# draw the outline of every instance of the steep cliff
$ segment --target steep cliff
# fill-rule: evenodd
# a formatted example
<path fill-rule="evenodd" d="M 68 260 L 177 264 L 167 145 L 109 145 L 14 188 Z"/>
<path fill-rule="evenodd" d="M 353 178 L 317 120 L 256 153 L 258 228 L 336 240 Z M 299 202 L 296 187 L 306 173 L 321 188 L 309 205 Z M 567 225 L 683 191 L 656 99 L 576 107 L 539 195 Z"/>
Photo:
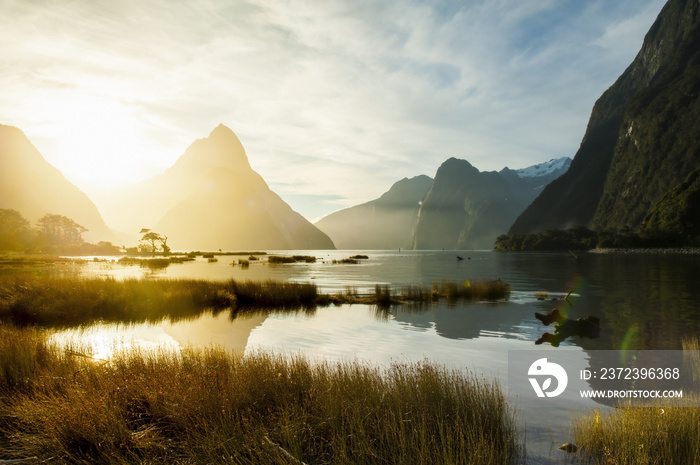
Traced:
<path fill-rule="evenodd" d="M 699 17 L 700 3 L 696 0 L 670 0 L 665 6 L 645 38 L 642 48 L 633 62 L 595 104 L 584 137 L 568 172 L 545 188 L 541 195 L 519 216 L 510 229 L 510 234 L 535 232 L 547 229 L 562 229 L 575 225 L 586 225 L 599 230 L 611 228 L 639 228 L 643 219 L 668 190 L 682 182 L 690 171 L 700 166 L 697 126 L 698 116 Z"/>

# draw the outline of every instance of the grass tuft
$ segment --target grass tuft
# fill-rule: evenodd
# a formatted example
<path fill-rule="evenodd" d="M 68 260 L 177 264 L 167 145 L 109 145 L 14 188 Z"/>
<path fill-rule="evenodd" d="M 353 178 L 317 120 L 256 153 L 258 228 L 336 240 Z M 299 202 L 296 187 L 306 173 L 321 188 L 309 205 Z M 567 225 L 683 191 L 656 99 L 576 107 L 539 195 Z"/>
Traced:
<path fill-rule="evenodd" d="M 700 456 L 700 408 L 688 407 L 665 408 L 663 414 L 660 408 L 638 407 L 636 408 L 622 408 L 608 414 L 604 414 L 597 410 L 576 419 L 574 423 L 574 435 L 583 455 L 598 463 L 632 464 L 649 463 L 668 464 L 697 463 Z"/>
<path fill-rule="evenodd" d="M 697 463 L 700 459 L 700 407 L 653 408 L 649 407 L 616 408 L 612 413 L 604 414 L 597 410 L 575 418 L 573 428 L 576 441 L 581 448 L 581 454 L 594 463 L 635 464 L 645 463 L 664 464 L 686 464 Z M 696 351 L 700 346 L 697 337 L 682 339 L 683 350 Z M 695 354 L 689 351 L 688 368 L 693 370 L 694 377 L 700 373 L 700 360 L 692 358 Z M 694 399 L 686 399 L 687 403 Z"/>
<path fill-rule="evenodd" d="M 252 463 L 269 464 L 302 462 L 311 464 L 366 463 L 441 464 L 446 463 L 503 464 L 522 459 L 522 447 L 516 436 L 513 415 L 498 384 L 428 363 L 396 364 L 383 371 L 362 363 L 312 363 L 302 358 L 285 358 L 263 353 L 244 357 L 213 348 L 175 352 L 130 349 L 116 354 L 108 363 L 96 363 L 88 358 L 69 356 L 64 348 L 46 343 L 46 331 L 16 328 L 0 325 L 0 362 L 5 373 L 15 373 L 0 379 L 0 459 L 7 460 L 33 456 L 56 463 Z"/>

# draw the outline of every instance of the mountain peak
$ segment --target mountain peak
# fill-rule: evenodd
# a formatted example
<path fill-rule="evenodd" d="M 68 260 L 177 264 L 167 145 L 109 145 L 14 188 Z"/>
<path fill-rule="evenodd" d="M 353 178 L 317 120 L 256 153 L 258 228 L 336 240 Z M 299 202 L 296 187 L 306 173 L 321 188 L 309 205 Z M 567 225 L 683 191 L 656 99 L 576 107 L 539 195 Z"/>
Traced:
<path fill-rule="evenodd" d="M 204 140 L 214 144 L 221 145 L 220 149 L 232 151 L 241 151 L 245 157 L 245 151 L 239 139 L 233 130 L 222 124 L 220 124 L 205 138 L 199 140 Z"/>
<path fill-rule="evenodd" d="M 167 234 L 174 249 L 189 250 L 331 249 L 335 247 L 329 238 L 296 212 L 268 187 L 263 178 L 251 168 L 242 144 L 231 129 L 220 123 L 207 137 L 194 141 L 172 167 L 162 174 L 136 185 L 118 200 L 122 206 L 116 207 L 129 215 L 120 214 L 120 228 L 137 232 L 144 224 Z"/>
<path fill-rule="evenodd" d="M 472 167 L 471 163 L 464 159 L 459 159 L 455 157 L 451 157 L 442 163 L 441 167 L 459 166 L 468 167 Z"/>
<path fill-rule="evenodd" d="M 190 176 L 195 173 L 208 174 L 212 169 L 223 168 L 235 170 L 252 170 L 242 144 L 234 132 L 224 124 L 220 124 L 205 138 L 199 139 L 192 143 L 174 165 L 170 169 Z"/>
<path fill-rule="evenodd" d="M 558 171 L 565 172 L 569 167 L 572 160 L 568 157 L 562 157 L 557 159 L 552 159 L 546 162 L 530 166 L 525 168 L 514 170 L 520 178 L 535 177 L 541 177 L 546 176 Z"/>
<path fill-rule="evenodd" d="M 209 134 L 208 138 L 220 136 L 228 136 L 230 137 L 232 135 L 237 138 L 234 132 L 229 128 L 222 123 L 221 123 L 216 126 L 216 128 Z"/>
<path fill-rule="evenodd" d="M 453 157 L 451 157 L 441 164 L 437 171 L 435 176 L 436 180 L 441 179 L 451 179 L 472 178 L 479 175 L 479 170 L 466 160 Z"/>

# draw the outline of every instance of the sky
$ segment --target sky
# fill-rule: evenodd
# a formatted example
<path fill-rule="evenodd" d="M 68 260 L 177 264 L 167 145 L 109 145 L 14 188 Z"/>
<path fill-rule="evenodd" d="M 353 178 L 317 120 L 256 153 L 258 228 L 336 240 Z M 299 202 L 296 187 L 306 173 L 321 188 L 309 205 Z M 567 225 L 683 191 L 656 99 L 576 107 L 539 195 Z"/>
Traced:
<path fill-rule="evenodd" d="M 168 169 L 194 140 L 207 136 L 220 122 L 233 130 L 241 140 L 252 166 L 286 202 L 312 222 L 333 211 L 377 198 L 398 180 L 423 174 L 433 176 L 440 164 L 451 157 L 465 159 L 482 171 L 524 167 L 562 156 L 575 156 L 594 103 L 634 59 L 646 33 L 665 3 L 661 0 L 314 0 L 203 0 L 197 1 L 139 0 L 1 0 L 0 53 L 0 123 L 20 127 L 48 161 L 85 192 L 96 196 L 112 186 L 147 179 Z"/>

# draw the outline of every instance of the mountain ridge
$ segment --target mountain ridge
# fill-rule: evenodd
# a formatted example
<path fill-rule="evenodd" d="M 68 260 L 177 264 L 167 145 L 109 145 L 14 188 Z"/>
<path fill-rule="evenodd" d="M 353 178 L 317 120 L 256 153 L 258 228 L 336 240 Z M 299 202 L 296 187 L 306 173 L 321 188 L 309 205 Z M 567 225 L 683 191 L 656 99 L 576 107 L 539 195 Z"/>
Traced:
<path fill-rule="evenodd" d="M 116 242 L 117 238 L 104 221 L 97 207 L 85 193 L 72 183 L 55 167 L 49 163 L 32 143 L 22 130 L 14 126 L 0 125 L 0 208 L 9 208 L 17 210 L 32 223 L 47 213 L 65 216 L 88 229 L 83 235 L 86 240 L 92 242 L 107 241 Z"/>
<path fill-rule="evenodd" d="M 692 129 L 700 114 L 698 108 L 699 56 L 700 41 L 699 24 L 699 3 L 694 0 L 669 0 L 646 35 L 642 47 L 633 61 L 609 89 L 604 92 L 594 105 L 583 139 L 567 173 L 549 185 L 535 201 L 518 217 L 509 230 L 509 234 L 524 234 L 550 229 L 564 229 L 577 225 L 589 226 L 596 230 L 629 228 L 638 229 L 646 215 L 668 190 L 681 183 L 688 173 L 699 166 L 697 134 Z M 684 110 L 685 118 L 672 113 Z"/>
<path fill-rule="evenodd" d="M 263 178 L 251 168 L 245 149 L 234 132 L 221 123 L 207 137 L 195 140 L 175 162 L 172 166 L 162 173 L 127 189 L 112 208 L 123 210 L 119 223 L 121 229 L 135 231 L 145 228 L 152 229 L 169 237 L 169 244 L 173 249 L 188 250 L 306 249 L 331 249 L 335 247 L 328 237 L 296 212 L 271 190 Z M 140 208 L 123 208 L 135 204 Z"/>
<path fill-rule="evenodd" d="M 517 170 L 504 169 L 499 172 L 481 172 L 467 161 L 452 157 L 441 164 L 434 179 L 424 175 L 403 179 L 393 184 L 390 189 L 377 199 L 335 212 L 318 221 L 316 225 L 332 238 L 337 247 L 344 249 L 392 249 L 401 248 L 424 249 L 459 248 L 492 248 L 495 237 L 505 232 L 519 212 L 533 199 L 545 184 L 559 176 L 566 170 L 571 160 L 564 157 Z M 551 170 L 536 168 L 541 165 L 547 165 Z M 522 179 L 518 172 L 527 174 Z"/>
<path fill-rule="evenodd" d="M 516 215 L 526 206 L 523 201 L 518 199 L 509 181 L 497 172 L 481 172 L 467 161 L 453 157 L 447 160 L 438 168 L 432 185 L 421 205 L 413 231 L 412 248 L 416 250 L 425 249 L 465 249 L 492 248 L 497 232 L 506 229 Z"/>
<path fill-rule="evenodd" d="M 338 249 L 391 249 L 404 248 L 410 246 L 411 240 L 411 230 L 419 207 L 419 203 L 425 195 L 433 179 L 425 175 L 420 175 L 412 178 L 405 178 L 393 184 L 388 191 L 383 194 L 377 199 L 338 211 L 328 215 L 315 223 L 317 227 L 329 235 Z"/>

